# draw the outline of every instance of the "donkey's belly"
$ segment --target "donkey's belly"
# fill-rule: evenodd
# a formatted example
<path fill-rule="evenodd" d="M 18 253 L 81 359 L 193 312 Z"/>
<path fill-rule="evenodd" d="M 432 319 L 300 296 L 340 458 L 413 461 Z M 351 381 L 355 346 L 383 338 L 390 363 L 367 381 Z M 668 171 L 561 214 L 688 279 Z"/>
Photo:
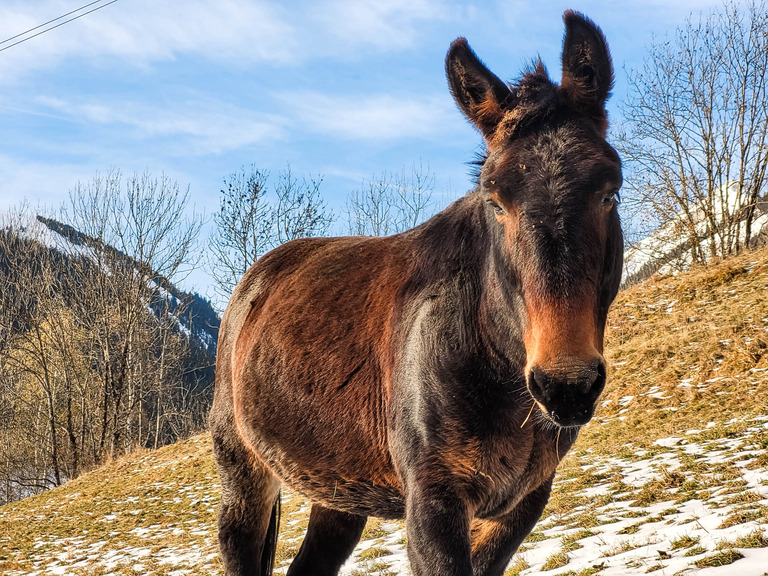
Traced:
<path fill-rule="evenodd" d="M 296 478 L 292 478 L 286 482 L 291 488 L 301 493 L 313 502 L 318 503 L 326 507 L 359 515 L 393 519 L 404 517 L 404 500 L 401 492 L 393 488 L 360 481 L 352 481 L 341 479 L 334 481 L 332 485 L 325 484 L 328 478 L 322 478 L 322 482 L 317 482 L 315 478 L 305 473 Z"/>
<path fill-rule="evenodd" d="M 349 478 L 330 468 L 313 466 L 298 462 L 288 453 L 280 447 L 258 439 L 253 447 L 257 454 L 286 485 L 305 496 L 314 503 L 333 509 L 355 514 L 385 518 L 404 518 L 404 499 L 399 487 L 380 484 L 365 478 Z"/>

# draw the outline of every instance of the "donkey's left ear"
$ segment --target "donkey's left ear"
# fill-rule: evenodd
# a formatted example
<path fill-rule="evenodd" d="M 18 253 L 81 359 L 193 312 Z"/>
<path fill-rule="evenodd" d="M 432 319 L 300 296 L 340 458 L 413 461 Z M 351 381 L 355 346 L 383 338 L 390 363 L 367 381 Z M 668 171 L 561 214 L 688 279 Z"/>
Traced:
<path fill-rule="evenodd" d="M 565 34 L 562 57 L 562 76 L 561 87 L 573 107 L 582 112 L 602 118 L 605 113 L 604 106 L 613 85 L 613 68 L 607 43 L 600 29 L 590 20 L 581 14 L 569 10 L 564 13 Z"/>

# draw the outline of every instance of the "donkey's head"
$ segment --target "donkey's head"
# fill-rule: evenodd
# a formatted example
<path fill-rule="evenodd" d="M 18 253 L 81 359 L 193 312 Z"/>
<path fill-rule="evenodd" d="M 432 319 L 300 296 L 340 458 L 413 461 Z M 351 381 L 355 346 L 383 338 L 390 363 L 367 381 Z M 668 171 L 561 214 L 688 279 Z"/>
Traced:
<path fill-rule="evenodd" d="M 527 362 L 525 372 L 528 390 L 543 412 L 558 426 L 579 426 L 591 419 L 596 401 L 604 386 L 606 373 L 603 351 L 603 335 L 608 309 L 618 290 L 621 274 L 623 245 L 617 206 L 622 177 L 619 157 L 605 139 L 607 127 L 605 105 L 612 83 L 612 64 L 602 31 L 582 15 L 569 11 L 564 16 L 566 29 L 562 57 L 562 79 L 559 86 L 550 80 L 541 62 L 515 85 L 509 86 L 484 67 L 463 38 L 453 42 L 446 59 L 447 74 L 453 95 L 464 114 L 482 132 L 488 151 L 477 182 L 486 202 L 484 211 L 496 238 L 495 259 L 504 284 L 519 302 Z"/>

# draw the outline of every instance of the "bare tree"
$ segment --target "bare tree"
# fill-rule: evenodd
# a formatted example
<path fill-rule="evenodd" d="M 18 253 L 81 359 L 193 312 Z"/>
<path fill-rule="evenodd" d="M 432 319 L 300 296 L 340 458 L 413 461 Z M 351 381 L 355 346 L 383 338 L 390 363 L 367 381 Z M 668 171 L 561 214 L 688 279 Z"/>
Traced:
<path fill-rule="evenodd" d="M 272 209 L 270 243 L 266 247 L 271 248 L 294 239 L 322 235 L 326 233 L 333 221 L 333 214 L 327 207 L 320 193 L 322 178 L 304 178 L 300 181 L 292 175 L 291 169 L 288 165 L 285 170 L 278 175 L 278 180 L 274 188 L 275 203 Z"/>
<path fill-rule="evenodd" d="M 137 367 L 149 368 L 149 364 L 137 362 L 139 355 L 148 350 L 155 331 L 160 330 L 156 308 L 172 298 L 169 291 L 172 281 L 185 276 L 199 261 L 197 242 L 202 223 L 201 217 L 194 213 L 188 215 L 189 191 L 182 191 L 177 183 L 164 176 L 154 178 L 148 174 L 134 175 L 123 181 L 120 171 L 112 171 L 85 184 L 79 183 L 70 194 L 70 202 L 64 214 L 69 224 L 89 238 L 79 259 L 84 292 L 88 297 L 79 310 L 79 317 L 90 321 L 95 356 L 92 360 L 102 378 L 101 433 L 97 452 L 100 459 L 107 451 L 111 454 L 125 450 L 134 441 L 132 427 L 141 427 L 141 400 L 150 385 L 162 390 L 164 383 L 162 340 L 159 348 L 161 355 L 151 373 L 137 373 Z"/>
<path fill-rule="evenodd" d="M 34 414 L 31 421 L 44 427 L 35 426 L 35 436 L 40 439 L 38 449 L 46 454 L 41 461 L 37 459 L 30 472 L 37 472 L 41 484 L 49 481 L 54 485 L 60 485 L 63 477 L 59 430 L 57 418 L 61 383 L 51 347 L 52 335 L 51 318 L 58 317 L 57 300 L 62 287 L 46 248 L 42 245 L 29 245 L 10 238 L 4 233 L 3 248 L 10 244 L 18 249 L 23 247 L 16 256 L 16 263 L 19 267 L 5 276 L 8 287 L 19 301 L 18 311 L 23 315 L 15 319 L 7 318 L 5 332 L 9 334 L 3 360 L 5 367 L 13 376 L 11 388 L 7 390 L 18 404 L 15 408 L 18 414 L 27 411 L 27 417 Z"/>
<path fill-rule="evenodd" d="M 758 198 L 764 190 L 768 153 L 768 15 L 764 0 L 741 5 L 729 0 L 718 10 L 697 18 L 691 15 L 670 40 L 653 42 L 642 66 L 629 74 L 630 93 L 622 106 L 624 121 L 618 132 L 618 147 L 624 159 L 628 174 L 625 187 L 629 201 L 627 207 L 643 214 L 642 221 L 664 228 L 669 234 L 687 238 L 689 258 L 695 262 L 736 253 L 751 242 Z"/>
<path fill-rule="evenodd" d="M 202 222 L 198 214 L 184 215 L 189 195 L 165 177 L 153 178 L 145 173 L 125 179 L 115 170 L 74 188 L 62 216 L 69 224 L 28 213 L 28 208 L 3 215 L 0 224 L 0 442 L 0 501 L 22 497 L 70 479 L 105 459 L 138 446 L 156 446 L 201 429 L 205 402 L 211 398 L 208 390 L 196 379 L 198 372 L 208 374 L 200 377 L 212 387 L 212 369 L 201 365 L 207 356 L 196 342 L 185 296 L 174 288 L 171 280 L 183 277 L 198 262 L 200 251 L 195 247 Z"/>
<path fill-rule="evenodd" d="M 392 175 L 385 173 L 374 176 L 362 183 L 360 188 L 354 190 L 348 197 L 346 207 L 346 217 L 349 234 L 364 236 L 384 236 L 394 232 L 393 204 L 395 200 L 392 188 Z"/>
<path fill-rule="evenodd" d="M 221 194 L 219 211 L 214 217 L 215 229 L 209 240 L 210 259 L 209 266 L 216 293 L 226 301 L 242 276 L 261 255 L 283 243 L 297 238 L 322 235 L 327 232 L 334 219 L 332 211 L 328 209 L 320 193 L 321 179 L 306 178 L 299 180 L 293 175 L 289 166 L 278 175 L 276 184 L 270 189 L 268 185 L 269 174 L 251 165 L 225 178 Z"/>
<path fill-rule="evenodd" d="M 64 481 L 80 473 L 82 444 L 78 442 L 77 422 L 84 423 L 85 416 L 77 410 L 82 404 L 82 395 L 87 392 L 81 384 L 88 379 L 82 374 L 88 370 L 81 347 L 84 337 L 73 322 L 65 301 L 72 288 L 69 277 L 64 273 L 63 259 L 56 257 L 43 233 L 45 227 L 28 213 L 28 207 L 5 214 L 0 224 L 0 280 L 3 304 L 0 308 L 0 332 L 4 335 L 0 351 L 0 365 L 3 376 L 0 392 L 0 405 L 7 408 L 3 413 L 3 464 L 0 469 L 5 486 L 5 497 L 19 497 Z"/>
<path fill-rule="evenodd" d="M 271 224 L 271 210 L 266 198 L 266 186 L 268 174 L 251 165 L 249 168 L 243 167 L 240 172 L 234 173 L 224 179 L 224 187 L 221 191 L 219 212 L 213 217 L 215 228 L 208 243 L 211 256 L 209 268 L 218 294 L 228 298 L 240 278 L 262 253 L 267 249 Z"/>
<path fill-rule="evenodd" d="M 348 232 L 353 235 L 383 236 L 404 231 L 417 225 L 429 215 L 432 207 L 432 195 L 435 184 L 435 177 L 428 167 L 421 163 L 413 165 L 410 173 L 404 169 L 400 174 L 382 173 L 374 176 L 349 195 L 346 205 L 346 215 Z"/>

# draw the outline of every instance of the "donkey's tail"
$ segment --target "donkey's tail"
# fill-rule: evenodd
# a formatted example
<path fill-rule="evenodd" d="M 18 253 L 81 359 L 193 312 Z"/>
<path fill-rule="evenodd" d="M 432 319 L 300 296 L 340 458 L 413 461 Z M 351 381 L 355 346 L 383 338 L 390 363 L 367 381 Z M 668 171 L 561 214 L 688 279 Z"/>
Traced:
<path fill-rule="evenodd" d="M 279 492 L 272 509 L 269 526 L 266 533 L 264 545 L 262 553 L 262 559 L 261 576 L 272 576 L 274 564 L 278 535 L 281 511 L 281 496 Z"/>

